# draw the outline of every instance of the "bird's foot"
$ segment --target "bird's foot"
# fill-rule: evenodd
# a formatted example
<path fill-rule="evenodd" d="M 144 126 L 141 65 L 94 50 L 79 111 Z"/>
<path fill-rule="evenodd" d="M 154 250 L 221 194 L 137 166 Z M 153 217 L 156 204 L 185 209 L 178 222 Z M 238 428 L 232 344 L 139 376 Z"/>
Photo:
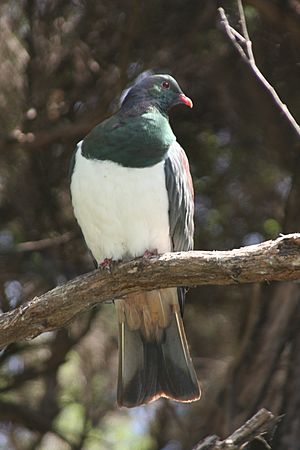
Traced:
<path fill-rule="evenodd" d="M 99 269 L 106 271 L 110 273 L 112 272 L 112 267 L 113 269 L 114 262 L 112 258 L 106 258 L 100 263 L 99 264 Z"/>
<path fill-rule="evenodd" d="M 143 258 L 151 258 L 153 256 L 157 256 L 158 254 L 158 253 L 157 249 L 151 250 L 151 251 L 147 249 L 147 251 L 146 249 L 143 255 Z"/>

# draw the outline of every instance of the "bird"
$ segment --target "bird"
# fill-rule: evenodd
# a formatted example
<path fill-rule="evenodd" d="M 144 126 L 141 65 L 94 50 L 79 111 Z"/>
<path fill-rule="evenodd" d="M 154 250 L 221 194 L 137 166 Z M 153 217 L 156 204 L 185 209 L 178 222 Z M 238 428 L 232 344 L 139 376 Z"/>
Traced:
<path fill-rule="evenodd" d="M 193 185 L 186 154 L 178 142 L 170 125 L 168 112 L 173 107 L 180 104 L 193 107 L 192 100 L 184 94 L 176 80 L 168 74 L 150 74 L 136 81 L 127 91 L 117 112 L 93 128 L 85 138 L 78 143 L 72 158 L 70 190 L 74 213 L 86 243 L 98 267 L 103 270 L 111 268 L 111 263 L 173 251 L 187 251 L 193 249 L 194 224 L 193 220 L 194 204 Z M 133 293 L 114 301 L 116 308 L 119 333 L 119 353 L 117 395 L 117 406 L 127 408 L 143 405 L 162 397 L 181 402 L 190 402 L 200 399 L 201 392 L 190 354 L 182 319 L 185 288 L 174 287 Z"/>

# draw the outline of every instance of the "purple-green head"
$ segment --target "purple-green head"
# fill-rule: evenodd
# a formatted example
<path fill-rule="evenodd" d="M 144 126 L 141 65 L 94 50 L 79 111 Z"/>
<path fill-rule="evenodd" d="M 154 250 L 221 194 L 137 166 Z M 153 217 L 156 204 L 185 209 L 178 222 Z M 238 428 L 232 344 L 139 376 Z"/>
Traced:
<path fill-rule="evenodd" d="M 193 106 L 192 100 L 185 95 L 175 79 L 169 75 L 149 75 L 138 81 L 129 89 L 122 103 L 122 107 L 129 107 L 141 104 L 145 104 L 152 105 L 164 112 L 166 112 L 175 105 L 182 104 L 186 105 L 192 108 Z"/>

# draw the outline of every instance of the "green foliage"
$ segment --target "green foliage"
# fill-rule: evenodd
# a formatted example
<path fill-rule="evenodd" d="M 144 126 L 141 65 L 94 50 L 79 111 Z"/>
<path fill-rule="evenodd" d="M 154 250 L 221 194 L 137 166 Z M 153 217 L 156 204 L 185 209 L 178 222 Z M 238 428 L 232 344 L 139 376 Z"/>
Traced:
<path fill-rule="evenodd" d="M 70 403 L 63 407 L 60 413 L 57 417 L 55 427 L 61 434 L 71 441 L 76 442 L 80 437 L 83 431 L 84 427 L 84 406 L 79 403 Z"/>
<path fill-rule="evenodd" d="M 281 231 L 281 226 L 278 222 L 278 221 L 273 218 L 269 218 L 263 223 L 263 227 L 267 237 L 271 238 L 276 238 L 279 234 Z"/>

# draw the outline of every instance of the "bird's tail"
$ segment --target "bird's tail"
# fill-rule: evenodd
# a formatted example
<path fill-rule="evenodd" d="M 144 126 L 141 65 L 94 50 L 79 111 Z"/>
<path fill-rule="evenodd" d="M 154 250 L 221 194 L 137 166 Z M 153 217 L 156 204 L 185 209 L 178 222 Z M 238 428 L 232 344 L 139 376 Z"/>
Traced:
<path fill-rule="evenodd" d="M 132 294 L 125 299 L 116 301 L 116 305 L 119 324 L 119 359 L 118 392 L 117 400 L 119 406 L 133 407 L 153 401 L 160 397 L 164 397 L 183 402 L 190 402 L 200 398 L 200 389 L 189 352 L 179 306 L 176 288 Z"/>

